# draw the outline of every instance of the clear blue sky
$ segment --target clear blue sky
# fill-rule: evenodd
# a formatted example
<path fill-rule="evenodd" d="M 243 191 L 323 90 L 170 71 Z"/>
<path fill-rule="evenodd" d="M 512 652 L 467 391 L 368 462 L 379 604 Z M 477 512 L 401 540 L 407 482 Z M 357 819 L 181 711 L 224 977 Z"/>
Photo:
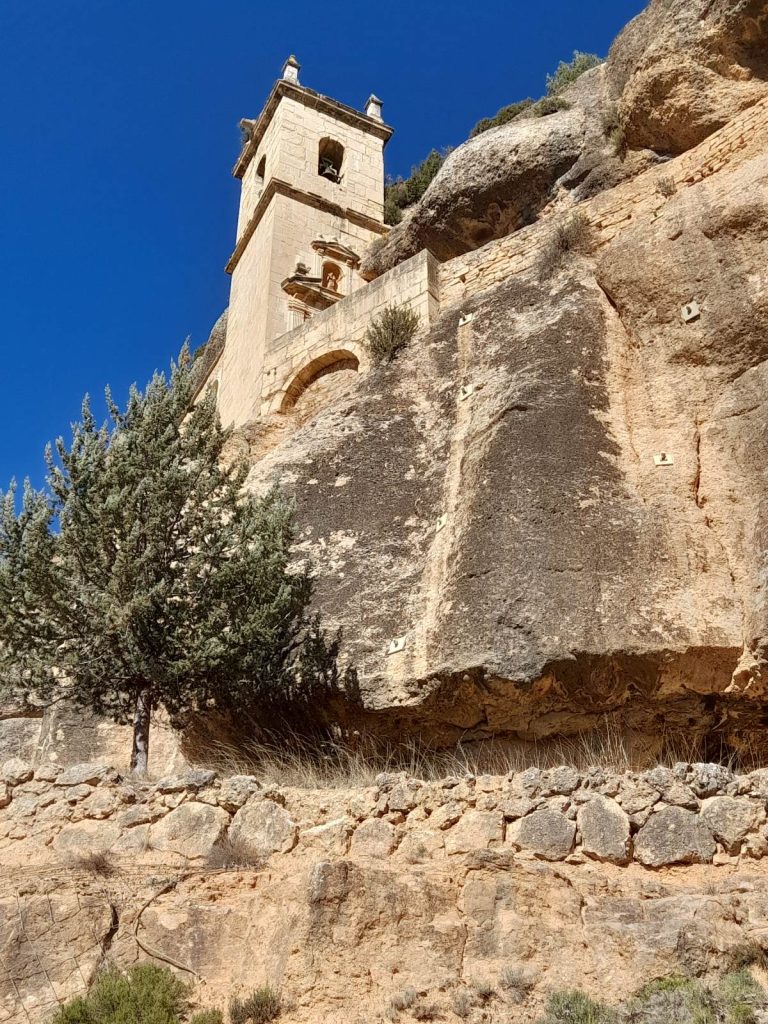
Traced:
<path fill-rule="evenodd" d="M 263 0 L 0 0 L 0 301 L 4 398 L 0 406 L 0 490 L 14 474 L 41 483 L 44 442 L 68 430 L 85 391 L 100 397 L 107 382 L 121 402 L 132 380 L 142 385 L 156 367 L 165 367 L 187 335 L 198 346 L 227 302 L 228 280 L 222 269 L 233 245 L 238 185 L 229 174 L 238 150 L 238 119 L 257 114 L 286 56 L 293 51 L 302 63 L 302 83 L 359 108 L 372 90 L 385 100 L 384 115 L 397 131 L 386 152 L 387 173 L 404 174 L 432 148 L 460 144 L 478 119 L 519 98 L 543 93 L 545 75 L 576 48 L 604 55 L 619 29 L 645 6 L 644 0 L 452 0 L 393 3 Z"/>

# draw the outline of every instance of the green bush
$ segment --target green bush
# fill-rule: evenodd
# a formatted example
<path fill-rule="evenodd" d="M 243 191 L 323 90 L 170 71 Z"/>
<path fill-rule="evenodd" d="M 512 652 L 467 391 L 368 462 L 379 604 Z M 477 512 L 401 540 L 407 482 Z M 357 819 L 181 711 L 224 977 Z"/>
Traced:
<path fill-rule="evenodd" d="M 149 963 L 140 963 L 132 966 L 124 973 L 115 968 L 111 968 L 99 975 L 87 995 L 69 1001 L 61 1007 L 53 1018 L 51 1024 L 177 1024 L 186 1011 L 189 988 L 168 969 Z"/>
<path fill-rule="evenodd" d="M 562 110 L 566 110 L 570 109 L 570 104 L 565 100 L 560 97 L 545 97 L 539 101 L 533 106 L 531 111 L 534 116 L 539 117 L 549 116 Z"/>
<path fill-rule="evenodd" d="M 190 1018 L 189 1024 L 224 1024 L 224 1017 L 222 1013 L 219 1009 L 211 1008 L 199 1011 Z"/>
<path fill-rule="evenodd" d="M 229 1006 L 229 1015 L 231 1024 L 265 1024 L 276 1019 L 281 1011 L 281 997 L 270 985 L 264 985 L 242 999 L 236 997 L 231 1000 Z"/>
<path fill-rule="evenodd" d="M 602 63 L 602 61 L 597 55 L 586 53 L 576 50 L 570 62 L 561 62 L 554 73 L 547 76 L 547 95 L 555 96 L 578 79 L 581 75 Z"/>
<path fill-rule="evenodd" d="M 470 134 L 471 139 L 490 129 L 507 123 L 513 120 L 526 110 L 532 106 L 534 101 L 528 98 L 506 106 L 500 109 L 493 118 L 486 118 L 482 119 L 475 125 Z"/>
<path fill-rule="evenodd" d="M 407 306 L 390 305 L 384 309 L 380 315 L 374 318 L 366 332 L 364 342 L 374 365 L 391 362 L 412 340 L 418 328 L 420 317 Z"/>
<path fill-rule="evenodd" d="M 550 997 L 543 1017 L 540 1024 L 613 1024 L 617 1021 L 616 1014 L 606 1005 L 594 1001 L 578 990 L 553 993 Z"/>

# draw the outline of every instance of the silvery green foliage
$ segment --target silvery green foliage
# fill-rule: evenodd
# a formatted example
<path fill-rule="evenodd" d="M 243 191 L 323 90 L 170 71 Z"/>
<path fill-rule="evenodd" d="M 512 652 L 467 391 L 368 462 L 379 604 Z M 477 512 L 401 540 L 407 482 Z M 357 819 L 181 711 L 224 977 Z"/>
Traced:
<path fill-rule="evenodd" d="M 60 439 L 47 451 L 48 479 L 42 492 L 25 483 L 18 512 L 15 487 L 0 497 L 0 681 L 43 702 L 64 692 L 80 706 L 124 722 L 136 713 L 139 694 L 151 708 L 163 706 L 172 717 L 212 707 L 241 711 L 262 701 L 300 699 L 308 688 L 335 683 L 335 645 L 328 646 L 307 611 L 313 586 L 309 567 L 289 566 L 294 529 L 292 508 L 275 488 L 259 500 L 242 493 L 248 466 L 222 457 L 230 433 L 220 426 L 212 393 L 192 408 L 195 380 L 185 350 L 169 377 L 156 373 L 143 393 L 133 387 L 124 411 L 107 395 L 111 422 L 98 427 L 86 399 L 69 447 Z"/>

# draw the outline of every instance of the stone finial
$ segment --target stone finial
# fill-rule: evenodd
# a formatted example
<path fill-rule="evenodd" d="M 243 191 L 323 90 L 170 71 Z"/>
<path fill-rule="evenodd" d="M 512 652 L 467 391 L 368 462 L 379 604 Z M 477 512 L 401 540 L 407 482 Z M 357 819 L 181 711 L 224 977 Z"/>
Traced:
<path fill-rule="evenodd" d="M 282 73 L 282 78 L 299 85 L 299 73 L 301 66 L 294 55 L 290 55 L 283 66 Z"/>
<path fill-rule="evenodd" d="M 366 115 L 379 121 L 383 120 L 382 115 L 382 110 L 383 102 L 375 94 L 371 94 L 367 101 L 366 100 L 365 111 Z"/>

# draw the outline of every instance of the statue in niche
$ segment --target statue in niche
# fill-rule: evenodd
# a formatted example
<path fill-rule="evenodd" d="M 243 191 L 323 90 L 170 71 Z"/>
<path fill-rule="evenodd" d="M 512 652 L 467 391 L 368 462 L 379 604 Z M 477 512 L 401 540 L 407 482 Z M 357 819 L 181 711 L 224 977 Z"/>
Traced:
<path fill-rule="evenodd" d="M 295 268 L 294 274 L 300 276 L 307 276 L 309 273 L 309 268 L 303 261 L 298 261 Z"/>
<path fill-rule="evenodd" d="M 340 274 L 339 268 L 332 264 L 325 264 L 323 270 L 322 287 L 334 292 L 339 292 Z"/>

